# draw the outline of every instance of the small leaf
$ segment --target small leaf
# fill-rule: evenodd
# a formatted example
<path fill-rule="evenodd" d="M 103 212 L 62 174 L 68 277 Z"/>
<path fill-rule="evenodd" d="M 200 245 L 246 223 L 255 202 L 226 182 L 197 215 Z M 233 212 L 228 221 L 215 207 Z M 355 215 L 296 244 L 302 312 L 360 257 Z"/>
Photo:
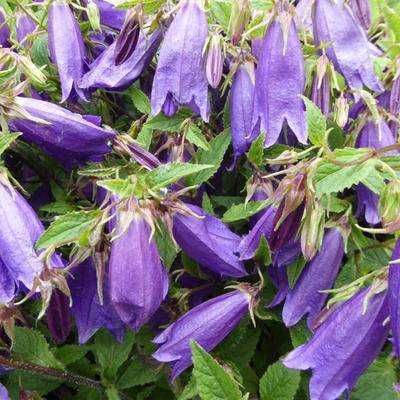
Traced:
<path fill-rule="evenodd" d="M 184 389 L 180 395 L 178 399 L 179 400 L 191 400 L 195 399 L 198 394 L 198 391 L 195 378 L 194 377 L 192 373 L 189 383 L 185 385 Z"/>
<path fill-rule="evenodd" d="M 165 186 L 185 176 L 197 173 L 204 170 L 213 168 L 213 165 L 205 165 L 185 163 L 168 163 L 162 165 L 151 171 L 149 173 L 146 177 L 146 183 L 150 186 L 155 190 Z"/>
<path fill-rule="evenodd" d="M 156 375 L 154 370 L 146 366 L 141 363 L 139 357 L 134 357 L 130 363 L 125 371 L 119 379 L 116 386 L 120 389 L 124 389 L 136 386 L 144 385 L 154 381 L 158 379 L 157 375 Z"/>
<path fill-rule="evenodd" d="M 211 148 L 209 144 L 205 138 L 204 137 L 200 129 L 196 125 L 192 124 L 190 124 L 186 137 L 187 140 L 191 143 L 207 151 L 211 150 Z"/>
<path fill-rule="evenodd" d="M 0 155 L 8 148 L 10 144 L 16 140 L 22 134 L 21 132 L 18 132 L 14 133 L 8 133 L 7 135 L 0 138 Z"/>
<path fill-rule="evenodd" d="M 147 96 L 139 89 L 132 86 L 131 86 L 128 91 L 131 98 L 135 106 L 141 113 L 146 114 L 151 114 L 151 110 L 152 111 L 150 102 Z"/>
<path fill-rule="evenodd" d="M 322 145 L 325 134 L 326 128 L 326 121 L 324 116 L 318 106 L 314 104 L 311 100 L 304 96 L 303 95 L 299 95 L 303 100 L 305 104 L 306 108 L 307 123 L 309 138 L 312 144 L 317 145 Z"/>
<path fill-rule="evenodd" d="M 171 266 L 177 255 L 177 251 L 172 240 L 163 224 L 160 224 L 161 234 L 156 230 L 154 237 L 156 242 L 157 248 L 164 267 L 168 270 Z"/>
<path fill-rule="evenodd" d="M 132 194 L 135 188 L 135 185 L 130 182 L 129 179 L 125 180 L 119 179 L 115 179 L 111 180 L 100 180 L 96 182 L 97 185 L 102 187 L 117 194 L 119 198 L 126 198 L 131 197 Z"/>
<path fill-rule="evenodd" d="M 64 345 L 64 346 L 57 348 L 53 350 L 55 357 L 65 365 L 71 364 L 83 358 L 90 349 L 90 346 L 78 345 Z"/>
<path fill-rule="evenodd" d="M 306 321 L 303 319 L 298 323 L 294 326 L 289 329 L 290 334 L 293 347 L 296 348 L 303 344 L 305 344 L 312 336 L 312 334 L 308 328 L 307 325 Z"/>
<path fill-rule="evenodd" d="M 170 132 L 178 132 L 180 129 L 183 122 L 192 115 L 192 113 L 184 109 L 170 117 L 167 117 L 163 114 L 159 114 L 152 118 L 147 120 L 143 127 L 144 128 L 149 128 L 153 130 L 155 129 Z"/>
<path fill-rule="evenodd" d="M 90 211 L 83 211 L 71 213 L 58 217 L 41 236 L 36 243 L 36 249 L 38 250 L 61 243 L 68 242 L 77 241 L 87 228 L 91 226 L 102 213 L 102 210 L 92 210 Z"/>
<path fill-rule="evenodd" d="M 231 11 L 231 2 L 217 1 L 212 0 L 210 3 L 212 13 L 219 23 L 226 28 L 229 26 L 229 22 Z"/>
<path fill-rule="evenodd" d="M 203 400 L 241 400 L 242 398 L 241 392 L 233 379 L 213 358 L 192 339 L 191 340 L 192 357 L 194 366 L 193 373 L 196 379 L 198 391 Z"/>
<path fill-rule="evenodd" d="M 49 58 L 48 35 L 46 34 L 42 34 L 34 40 L 32 45 L 31 56 L 33 61 L 36 65 L 40 67 L 46 64 L 48 69 L 49 67 Z"/>
<path fill-rule="evenodd" d="M 293 289 L 293 288 L 303 269 L 306 263 L 306 261 L 304 257 L 300 255 L 296 260 L 287 266 L 287 274 L 290 288 Z"/>
<path fill-rule="evenodd" d="M 222 218 L 222 222 L 229 223 L 244 219 L 249 217 L 264 209 L 268 204 L 264 201 L 253 201 L 255 202 L 250 202 L 246 204 L 242 203 L 241 204 L 233 205 L 230 209 L 226 211 Z"/>
<path fill-rule="evenodd" d="M 206 192 L 204 192 L 202 202 L 202 206 L 203 210 L 207 212 L 209 214 L 214 215 L 214 211 L 213 206 L 211 202 L 210 198 Z"/>
<path fill-rule="evenodd" d="M 256 165 L 261 165 L 263 160 L 264 143 L 265 139 L 266 132 L 264 130 L 252 144 L 248 153 L 248 157 L 249 161 Z"/>
<path fill-rule="evenodd" d="M 142 143 L 143 147 L 145 150 L 149 150 L 152 138 L 152 136 L 153 130 L 147 127 L 143 126 L 138 135 L 136 139 L 141 145 Z"/>
<path fill-rule="evenodd" d="M 272 262 L 270 250 L 270 248 L 264 234 L 263 234 L 261 238 L 259 246 L 254 256 L 254 260 L 260 261 L 261 262 L 266 266 L 270 265 Z"/>
<path fill-rule="evenodd" d="M 260 380 L 260 390 L 261 400 L 293 400 L 300 383 L 300 371 L 288 369 L 279 361 L 278 361 L 271 365 L 270 365 L 266 372 Z"/>

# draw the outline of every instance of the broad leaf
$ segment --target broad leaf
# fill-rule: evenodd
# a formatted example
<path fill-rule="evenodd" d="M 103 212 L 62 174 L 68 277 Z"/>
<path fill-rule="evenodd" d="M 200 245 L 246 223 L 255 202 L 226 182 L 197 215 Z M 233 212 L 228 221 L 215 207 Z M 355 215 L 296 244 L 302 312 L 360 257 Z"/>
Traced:
<path fill-rule="evenodd" d="M 222 221 L 226 223 L 231 223 L 243 219 L 247 218 L 255 214 L 265 208 L 267 205 L 265 201 L 253 201 L 255 202 L 250 202 L 246 204 L 242 203 L 240 204 L 234 205 L 228 210 L 227 210 L 223 216 Z"/>
<path fill-rule="evenodd" d="M 127 198 L 131 196 L 134 190 L 135 186 L 128 180 L 117 179 L 113 179 L 111 180 L 98 180 L 96 183 L 97 185 L 115 193 L 118 197 L 123 198 Z"/>
<path fill-rule="evenodd" d="M 306 96 L 300 95 L 304 102 L 306 107 L 307 126 L 309 138 L 312 144 L 317 145 L 322 145 L 325 134 L 326 128 L 326 121 L 324 116 L 319 108 L 310 100 Z"/>
<path fill-rule="evenodd" d="M 210 3 L 212 13 L 220 24 L 226 28 L 229 26 L 229 22 L 231 11 L 231 4 L 230 2 L 218 1 L 212 0 Z"/>
<path fill-rule="evenodd" d="M 191 143 L 207 151 L 211 149 L 210 145 L 204 137 L 200 128 L 193 124 L 190 124 L 186 137 L 187 140 Z"/>
<path fill-rule="evenodd" d="M 125 371 L 119 379 L 116 386 L 120 389 L 125 389 L 130 387 L 144 385 L 148 383 L 152 382 L 158 379 L 157 375 L 156 375 L 154 370 L 142 364 L 138 357 L 134 357 L 130 363 Z"/>
<path fill-rule="evenodd" d="M 135 106 L 141 113 L 146 114 L 150 114 L 152 110 L 150 102 L 147 96 L 139 89 L 132 86 L 131 86 L 128 91 L 131 98 Z"/>
<path fill-rule="evenodd" d="M 261 165 L 263 160 L 263 156 L 264 146 L 265 136 L 266 132 L 265 131 L 259 135 L 257 139 L 253 142 L 248 153 L 248 157 L 249 161 L 256 165 Z"/>

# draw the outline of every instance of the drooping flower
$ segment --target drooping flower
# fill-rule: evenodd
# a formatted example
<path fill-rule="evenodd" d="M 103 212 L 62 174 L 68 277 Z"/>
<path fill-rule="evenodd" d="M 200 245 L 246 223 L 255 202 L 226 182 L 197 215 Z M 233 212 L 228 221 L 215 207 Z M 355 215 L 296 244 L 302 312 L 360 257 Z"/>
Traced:
<path fill-rule="evenodd" d="M 20 14 L 17 19 L 16 28 L 17 38 L 18 42 L 24 46 L 26 46 L 26 38 L 28 34 L 32 33 L 35 29 L 37 25 L 33 20 L 26 15 L 22 14 L 23 15 Z"/>
<path fill-rule="evenodd" d="M 299 94 L 302 94 L 305 82 L 305 72 L 304 57 L 294 21 L 291 22 L 288 34 L 286 50 L 284 53 L 284 35 L 279 21 L 275 19 L 269 25 L 264 40 L 255 76 L 255 106 L 253 120 L 253 128 L 260 122 L 260 131 L 266 131 L 265 147 L 269 147 L 278 141 L 284 122 L 287 122 L 299 141 L 305 144 L 308 139 L 304 106 Z"/>
<path fill-rule="evenodd" d="M 194 1 L 190 2 L 183 6 L 175 17 L 166 34 L 160 52 L 152 89 L 151 100 L 153 115 L 157 115 L 161 110 L 168 94 L 172 94 L 174 102 L 178 105 L 185 105 L 191 107 L 194 112 L 200 114 L 204 121 L 209 122 L 210 105 L 208 95 L 208 83 L 204 63 L 203 48 L 208 36 L 208 27 L 206 15 L 197 5 Z"/>
<path fill-rule="evenodd" d="M 156 337 L 153 341 L 161 346 L 152 356 L 160 362 L 171 362 L 172 371 L 171 380 L 173 382 L 177 376 L 192 364 L 191 353 L 190 340 L 193 339 L 208 352 L 210 351 L 229 334 L 245 315 L 248 310 L 251 299 L 252 298 L 250 294 L 240 290 L 235 291 L 216 297 L 201 304 L 191 310 L 185 314 Z"/>
<path fill-rule="evenodd" d="M 320 251 L 313 259 L 306 264 L 300 276 L 296 282 L 293 289 L 288 291 L 282 313 L 282 317 L 284 322 L 287 327 L 293 326 L 301 319 L 304 314 L 308 313 L 307 323 L 310 330 L 315 318 L 321 309 L 329 294 L 319 292 L 323 290 L 331 289 L 335 281 L 344 253 L 344 245 L 341 233 L 338 229 L 330 229 L 325 233 Z"/>
<path fill-rule="evenodd" d="M 326 48 L 325 52 L 327 56 L 334 65 L 336 70 L 342 74 L 350 90 L 361 90 L 364 84 L 371 89 L 379 92 L 383 91 L 383 87 L 379 79 L 375 76 L 368 45 L 368 40 L 365 33 L 355 20 L 353 15 L 347 4 L 343 5 L 343 1 L 336 5 L 330 0 L 319 0 L 315 3 L 313 20 L 314 38 L 315 46 L 320 46 L 321 42 L 326 43 L 334 41 L 331 45 Z M 357 92 L 354 95 L 356 101 L 361 97 Z"/>
<path fill-rule="evenodd" d="M 59 341 L 64 341 L 67 337 L 71 329 L 72 315 L 69 303 L 69 298 L 61 291 L 59 289 L 55 288 L 52 293 L 49 305 L 46 310 L 46 318 L 49 330 L 53 338 Z"/>
<path fill-rule="evenodd" d="M 320 88 L 318 85 L 319 80 L 317 74 L 314 77 L 312 84 L 310 98 L 320 109 L 326 119 L 327 118 L 330 110 L 330 93 L 329 78 L 326 73 L 322 78 Z"/>
<path fill-rule="evenodd" d="M 370 26 L 371 22 L 371 10 L 370 1 L 368 0 L 355 0 L 351 1 L 351 7 L 354 16 L 357 21 L 363 29 L 368 30 Z"/>
<path fill-rule="evenodd" d="M 35 144 L 56 158 L 71 164 L 82 163 L 86 161 L 91 157 L 109 153 L 111 150 L 106 141 L 117 133 L 112 130 L 108 130 L 104 129 L 99 126 L 99 118 L 95 116 L 84 116 L 72 112 L 52 103 L 35 99 L 22 97 L 17 97 L 15 100 L 18 105 L 28 112 L 31 116 L 48 122 L 50 124 L 43 124 L 26 119 L 15 118 L 9 122 L 11 129 L 22 132 L 22 137 L 27 141 Z"/>
<path fill-rule="evenodd" d="M 374 360 L 382 349 L 389 332 L 389 324 L 382 325 L 389 313 L 388 309 L 387 292 L 382 292 L 373 296 L 369 299 L 366 312 L 364 312 L 365 299 L 371 287 L 359 292 L 336 309 L 318 329 L 310 341 L 292 351 L 282 362 L 288 368 L 304 370 L 312 367 L 313 374 L 310 383 L 310 400 L 333 400 L 338 399 L 345 389 L 349 394 L 358 379 Z"/>
<path fill-rule="evenodd" d="M 6 14 L 3 8 L 4 7 L 0 7 L 0 27 L 1 25 L 0 32 L 0 45 L 3 47 L 11 47 L 11 45 L 8 39 L 10 38 L 11 32 L 9 27 L 7 23 L 5 23 L 5 17 L 4 17 Z"/>
<path fill-rule="evenodd" d="M 122 90 L 126 88 L 136 81 L 148 67 L 156 52 L 162 39 L 162 35 L 160 29 L 156 29 L 153 33 L 146 38 L 141 32 L 139 35 L 138 42 L 133 53 L 126 61 L 119 65 L 114 65 L 114 54 L 116 43 L 111 44 L 90 66 L 90 71 L 84 74 L 77 84 L 81 88 L 100 88 Z"/>
<path fill-rule="evenodd" d="M 149 242 L 151 231 L 150 226 L 139 213 L 135 213 L 129 226 L 123 236 L 113 242 L 109 263 L 110 297 L 115 310 L 124 323 L 132 329 L 138 330 L 147 322 L 158 309 L 168 290 L 168 279 L 166 271 L 162 265 L 154 238 Z M 125 217 L 125 213 L 131 211 L 121 211 L 121 218 Z"/>
<path fill-rule="evenodd" d="M 173 234 L 175 239 L 184 252 L 200 264 L 219 274 L 234 277 L 242 277 L 247 275 L 243 264 L 235 254 L 238 250 L 241 238 L 230 230 L 228 226 L 215 217 L 207 213 L 199 207 L 188 204 L 186 205 L 196 214 L 205 218 L 199 219 L 189 215 L 175 214 L 173 218 Z"/>
<path fill-rule="evenodd" d="M 400 301 L 399 297 L 400 285 L 400 262 L 394 262 L 400 260 L 400 240 L 397 241 L 391 260 L 392 262 L 389 267 L 388 290 L 389 311 L 390 315 L 390 326 L 392 331 L 394 352 L 399 358 L 400 352 Z"/>
<path fill-rule="evenodd" d="M 221 37 L 216 31 L 211 36 L 209 40 L 207 56 L 206 65 L 206 73 L 208 81 L 212 88 L 217 88 L 221 80 L 223 69 L 223 59 L 221 47 Z"/>
<path fill-rule="evenodd" d="M 52 2 L 49 8 L 48 25 L 48 42 L 51 58 L 56 65 L 59 73 L 61 83 L 62 95 L 61 103 L 67 100 L 75 101 L 77 96 L 87 102 L 85 92 L 77 86 L 77 82 L 82 76 L 84 72 L 84 60 L 86 53 L 82 36 L 77 22 L 67 3 L 62 0 Z"/>
<path fill-rule="evenodd" d="M 1 399 L 6 400 L 11 400 L 11 399 L 8 394 L 8 392 L 6 388 L 3 384 L 0 383 L 0 395 Z"/>

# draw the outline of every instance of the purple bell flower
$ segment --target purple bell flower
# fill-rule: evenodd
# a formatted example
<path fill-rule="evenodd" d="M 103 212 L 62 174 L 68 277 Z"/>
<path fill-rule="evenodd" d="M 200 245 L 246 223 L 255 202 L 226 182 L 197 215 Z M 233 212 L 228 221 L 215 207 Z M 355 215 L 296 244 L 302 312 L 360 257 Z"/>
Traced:
<path fill-rule="evenodd" d="M 330 94 L 329 77 L 326 73 L 323 77 L 321 81 L 321 85 L 318 89 L 318 76 L 319 75 L 315 74 L 313 80 L 311 88 L 310 98 L 320 109 L 323 115 L 327 118 L 329 114 L 330 108 Z"/>
<path fill-rule="evenodd" d="M 310 382 L 310 400 L 333 400 L 338 399 L 345 389 L 349 394 L 360 376 L 364 373 L 380 352 L 387 338 L 390 324 L 382 325 L 389 313 L 388 309 L 387 292 L 382 292 L 369 299 L 367 308 L 365 313 L 363 312 L 365 299 L 370 289 L 370 287 L 359 292 L 335 310 L 319 328 L 310 341 L 290 352 L 282 362 L 287 368 L 304 370 L 312 368 L 313 373 Z"/>
<path fill-rule="evenodd" d="M 114 52 L 116 43 L 111 44 L 90 66 L 90 70 L 79 80 L 78 85 L 81 88 L 97 88 L 101 87 L 107 89 L 122 90 L 128 87 L 139 78 L 148 67 L 156 52 L 162 39 L 161 30 L 157 29 L 147 38 L 140 33 L 136 47 L 131 56 L 123 63 L 119 65 L 114 65 Z"/>
<path fill-rule="evenodd" d="M 71 310 L 75 317 L 76 326 L 78 330 L 79 342 L 81 344 L 85 343 L 95 332 L 103 326 L 111 332 L 118 341 L 122 341 L 125 334 L 125 325 L 121 320 L 113 308 L 110 297 L 109 282 L 109 274 L 105 275 L 103 283 L 103 303 L 101 306 L 97 288 L 96 269 L 92 258 L 88 258 L 73 270 L 73 278 L 69 282 L 72 300 L 73 301 Z"/>
<path fill-rule="evenodd" d="M 359 90 L 363 89 L 363 83 L 372 90 L 380 92 L 383 91 L 383 86 L 374 73 L 372 62 L 370 58 L 370 51 L 368 45 L 368 40 L 365 33 L 355 20 L 353 15 L 347 4 L 343 7 L 343 2 L 339 2 L 339 5 L 335 5 L 331 0 L 319 0 L 315 3 L 313 21 L 315 46 L 319 46 L 321 42 L 327 43 L 333 40 L 335 42 L 325 49 L 326 56 L 333 62 L 335 69 L 343 75 L 348 86 L 352 90 Z M 360 98 L 360 94 L 356 93 L 354 95 L 356 102 Z"/>
<path fill-rule="evenodd" d="M 126 16 L 126 12 L 127 11 L 115 8 L 113 4 L 107 1 L 99 0 L 93 0 L 97 6 L 99 11 L 100 17 L 100 25 L 104 25 L 116 30 L 120 30 L 124 23 Z"/>
<path fill-rule="evenodd" d="M 397 78 L 393 80 L 393 84 L 392 89 L 390 93 L 390 112 L 395 116 L 397 116 L 400 112 L 400 77 L 397 77 Z"/>
<path fill-rule="evenodd" d="M 4 15 L 6 15 L 6 14 L 4 10 L 0 5 L 0 27 L 1 25 L 0 32 L 0 44 L 3 48 L 7 48 L 12 46 L 8 40 L 10 38 L 11 32 L 9 26 L 5 23 L 5 19 Z"/>
<path fill-rule="evenodd" d="M 392 262 L 389 267 L 388 291 L 388 295 L 390 318 L 390 326 L 392 331 L 394 352 L 398 358 L 400 355 L 400 300 L 399 296 L 400 286 L 400 262 Z M 397 241 L 391 260 L 395 261 L 400 259 L 400 240 Z"/>
<path fill-rule="evenodd" d="M 82 76 L 84 72 L 84 60 L 86 53 L 82 35 L 77 22 L 67 3 L 62 0 L 59 2 L 52 2 L 49 8 L 48 23 L 48 43 L 51 57 L 57 66 L 61 82 L 62 96 L 61 104 L 68 99 L 72 101 L 76 101 L 76 95 L 83 100 L 87 102 L 85 92 L 77 86 L 77 82 Z"/>
<path fill-rule="evenodd" d="M 71 328 L 72 316 L 71 310 L 69 304 L 69 298 L 62 292 L 59 289 L 55 288 L 52 293 L 49 305 L 46 310 L 46 317 L 48 325 L 49 330 L 53 338 L 59 341 L 64 341 L 69 334 Z"/>
<path fill-rule="evenodd" d="M 109 263 L 110 271 L 110 289 L 111 301 L 115 310 L 124 323 L 132 329 L 138 330 L 150 319 L 160 306 L 168 291 L 168 279 L 166 271 L 162 264 L 154 238 L 149 242 L 151 231 L 150 226 L 140 214 L 136 212 L 127 230 L 122 236 L 113 242 Z M 125 212 L 121 212 L 121 218 L 123 218 Z"/>
<path fill-rule="evenodd" d="M 371 22 L 371 10 L 370 1 L 368 0 L 352 0 L 351 3 L 351 8 L 354 16 L 357 21 L 363 29 L 368 30 L 370 26 Z"/>
<path fill-rule="evenodd" d="M 17 37 L 18 42 L 24 46 L 26 46 L 26 36 L 31 33 L 36 29 L 37 24 L 30 18 L 26 15 L 22 14 L 24 15 L 20 15 L 17 19 L 16 29 Z"/>
<path fill-rule="evenodd" d="M 30 98 L 21 97 L 17 97 L 15 101 L 20 106 L 26 110 L 32 117 L 41 119 L 50 123 L 44 124 L 25 119 L 15 118 L 9 123 L 11 129 L 22 132 L 22 137 L 29 142 L 34 143 L 54 157 L 69 164 L 78 164 L 86 161 L 91 157 L 109 153 L 111 150 L 107 143 L 107 139 L 115 135 L 116 131 L 103 129 L 97 125 L 99 121 L 98 117 L 92 116 L 82 116 L 51 103 Z"/>
<path fill-rule="evenodd" d="M 173 234 L 175 239 L 184 252 L 200 264 L 219 274 L 234 277 L 242 277 L 247 275 L 246 271 L 242 262 L 234 253 L 238 251 L 239 245 L 241 238 L 230 230 L 228 226 L 215 217 L 207 213 L 199 207 L 190 204 L 186 204 L 194 213 L 205 218 L 199 219 L 189 215 L 175 214 L 173 218 Z"/>
<path fill-rule="evenodd" d="M 308 313 L 307 324 L 310 330 L 314 320 L 320 311 L 328 296 L 328 293 L 322 293 L 319 291 L 330 289 L 333 287 L 344 253 L 344 245 L 341 233 L 339 229 L 331 229 L 326 231 L 322 243 L 320 251 L 313 259 L 306 264 L 300 276 L 296 282 L 293 289 L 288 292 L 283 309 L 282 316 L 284 322 L 287 327 L 293 326 L 301 319 L 304 314 Z"/>
<path fill-rule="evenodd" d="M 205 122 L 209 121 L 210 106 L 208 94 L 208 83 L 206 75 L 204 58 L 202 54 L 204 45 L 209 35 L 206 15 L 197 5 L 194 1 L 190 2 L 183 6 L 175 17 L 166 34 L 160 52 L 153 84 L 151 99 L 152 110 L 154 116 L 159 114 L 169 92 L 173 97 L 174 102 L 178 105 L 190 106 L 195 113 L 199 113 Z"/>
<path fill-rule="evenodd" d="M 235 291 L 219 296 L 205 302 L 194 308 L 185 314 L 156 337 L 153 341 L 161 346 L 152 356 L 160 362 L 171 362 L 172 371 L 171 378 L 171 382 L 187 368 L 192 365 L 192 357 L 191 353 L 190 340 L 193 339 L 208 352 L 210 351 L 227 336 L 247 313 L 251 299 L 251 295 L 236 289 Z"/>
<path fill-rule="evenodd" d="M 254 129 L 260 122 L 260 131 L 266 131 L 265 147 L 269 147 L 277 142 L 285 120 L 300 142 L 306 145 L 308 137 L 306 123 L 306 117 L 302 100 L 298 95 L 303 93 L 305 81 L 305 69 L 303 52 L 294 21 L 291 22 L 288 34 L 286 50 L 284 54 L 284 38 L 282 29 L 279 21 L 275 19 L 269 23 L 255 75 L 255 105 L 253 123 Z"/>
<path fill-rule="evenodd" d="M 6 388 L 3 384 L 0 383 L 0 398 L 3 400 L 11 400 L 11 399 L 8 394 L 8 392 Z"/>

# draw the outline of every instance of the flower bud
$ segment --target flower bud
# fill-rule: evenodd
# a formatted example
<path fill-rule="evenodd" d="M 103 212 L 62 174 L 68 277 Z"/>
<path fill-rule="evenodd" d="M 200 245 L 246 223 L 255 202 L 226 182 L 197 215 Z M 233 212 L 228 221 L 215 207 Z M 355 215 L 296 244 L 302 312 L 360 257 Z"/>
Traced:
<path fill-rule="evenodd" d="M 371 13 L 370 0 L 352 0 L 351 3 L 351 8 L 353 12 L 353 14 L 358 23 L 366 30 L 368 30 L 370 26 L 371 22 Z"/>
<path fill-rule="evenodd" d="M 301 246 L 303 255 L 306 260 L 311 260 L 315 255 L 321 244 L 323 235 L 324 227 L 324 209 L 320 204 L 319 200 L 315 200 L 315 203 L 310 205 L 308 202 L 305 211 L 305 216 L 303 226 L 301 233 Z"/>
<path fill-rule="evenodd" d="M 69 333 L 71 328 L 72 316 L 68 297 L 62 292 L 58 289 L 54 289 L 51 297 L 49 305 L 46 311 L 46 317 L 48 325 L 49 330 L 54 339 L 60 341 L 64 341 L 67 337 Z"/>
<path fill-rule="evenodd" d="M 232 43 L 235 47 L 238 44 L 241 38 L 242 34 L 247 26 L 250 16 L 250 9 L 249 5 L 248 0 L 234 0 L 232 6 L 229 24 L 228 28 Z"/>
<path fill-rule="evenodd" d="M 395 232 L 400 229 L 400 184 L 396 181 L 391 181 L 383 187 L 379 201 L 378 208 L 381 218 L 383 228 L 387 230 L 387 232 L 391 233 Z"/>
<path fill-rule="evenodd" d="M 393 80 L 393 84 L 392 89 L 390 95 L 390 113 L 397 117 L 400 111 L 400 76 L 399 76 Z"/>
<path fill-rule="evenodd" d="M 86 11 L 90 24 L 94 31 L 101 31 L 100 22 L 100 14 L 99 9 L 97 5 L 93 0 L 89 0 L 86 7 Z"/>
<path fill-rule="evenodd" d="M 34 83 L 44 86 L 46 83 L 46 77 L 40 69 L 32 62 L 30 58 L 21 54 L 17 54 L 17 64 L 23 74 L 24 74 Z"/>
<path fill-rule="evenodd" d="M 349 109 L 349 105 L 347 99 L 343 96 L 343 92 L 338 99 L 336 99 L 334 107 L 334 119 L 338 125 L 342 128 L 346 125 L 348 118 Z"/>
<path fill-rule="evenodd" d="M 221 48 L 221 41 L 222 39 L 219 33 L 214 32 L 211 37 L 209 41 L 207 56 L 206 65 L 206 73 L 208 81 L 212 88 L 217 88 L 220 82 L 222 76 L 223 68 L 223 60 Z"/>

